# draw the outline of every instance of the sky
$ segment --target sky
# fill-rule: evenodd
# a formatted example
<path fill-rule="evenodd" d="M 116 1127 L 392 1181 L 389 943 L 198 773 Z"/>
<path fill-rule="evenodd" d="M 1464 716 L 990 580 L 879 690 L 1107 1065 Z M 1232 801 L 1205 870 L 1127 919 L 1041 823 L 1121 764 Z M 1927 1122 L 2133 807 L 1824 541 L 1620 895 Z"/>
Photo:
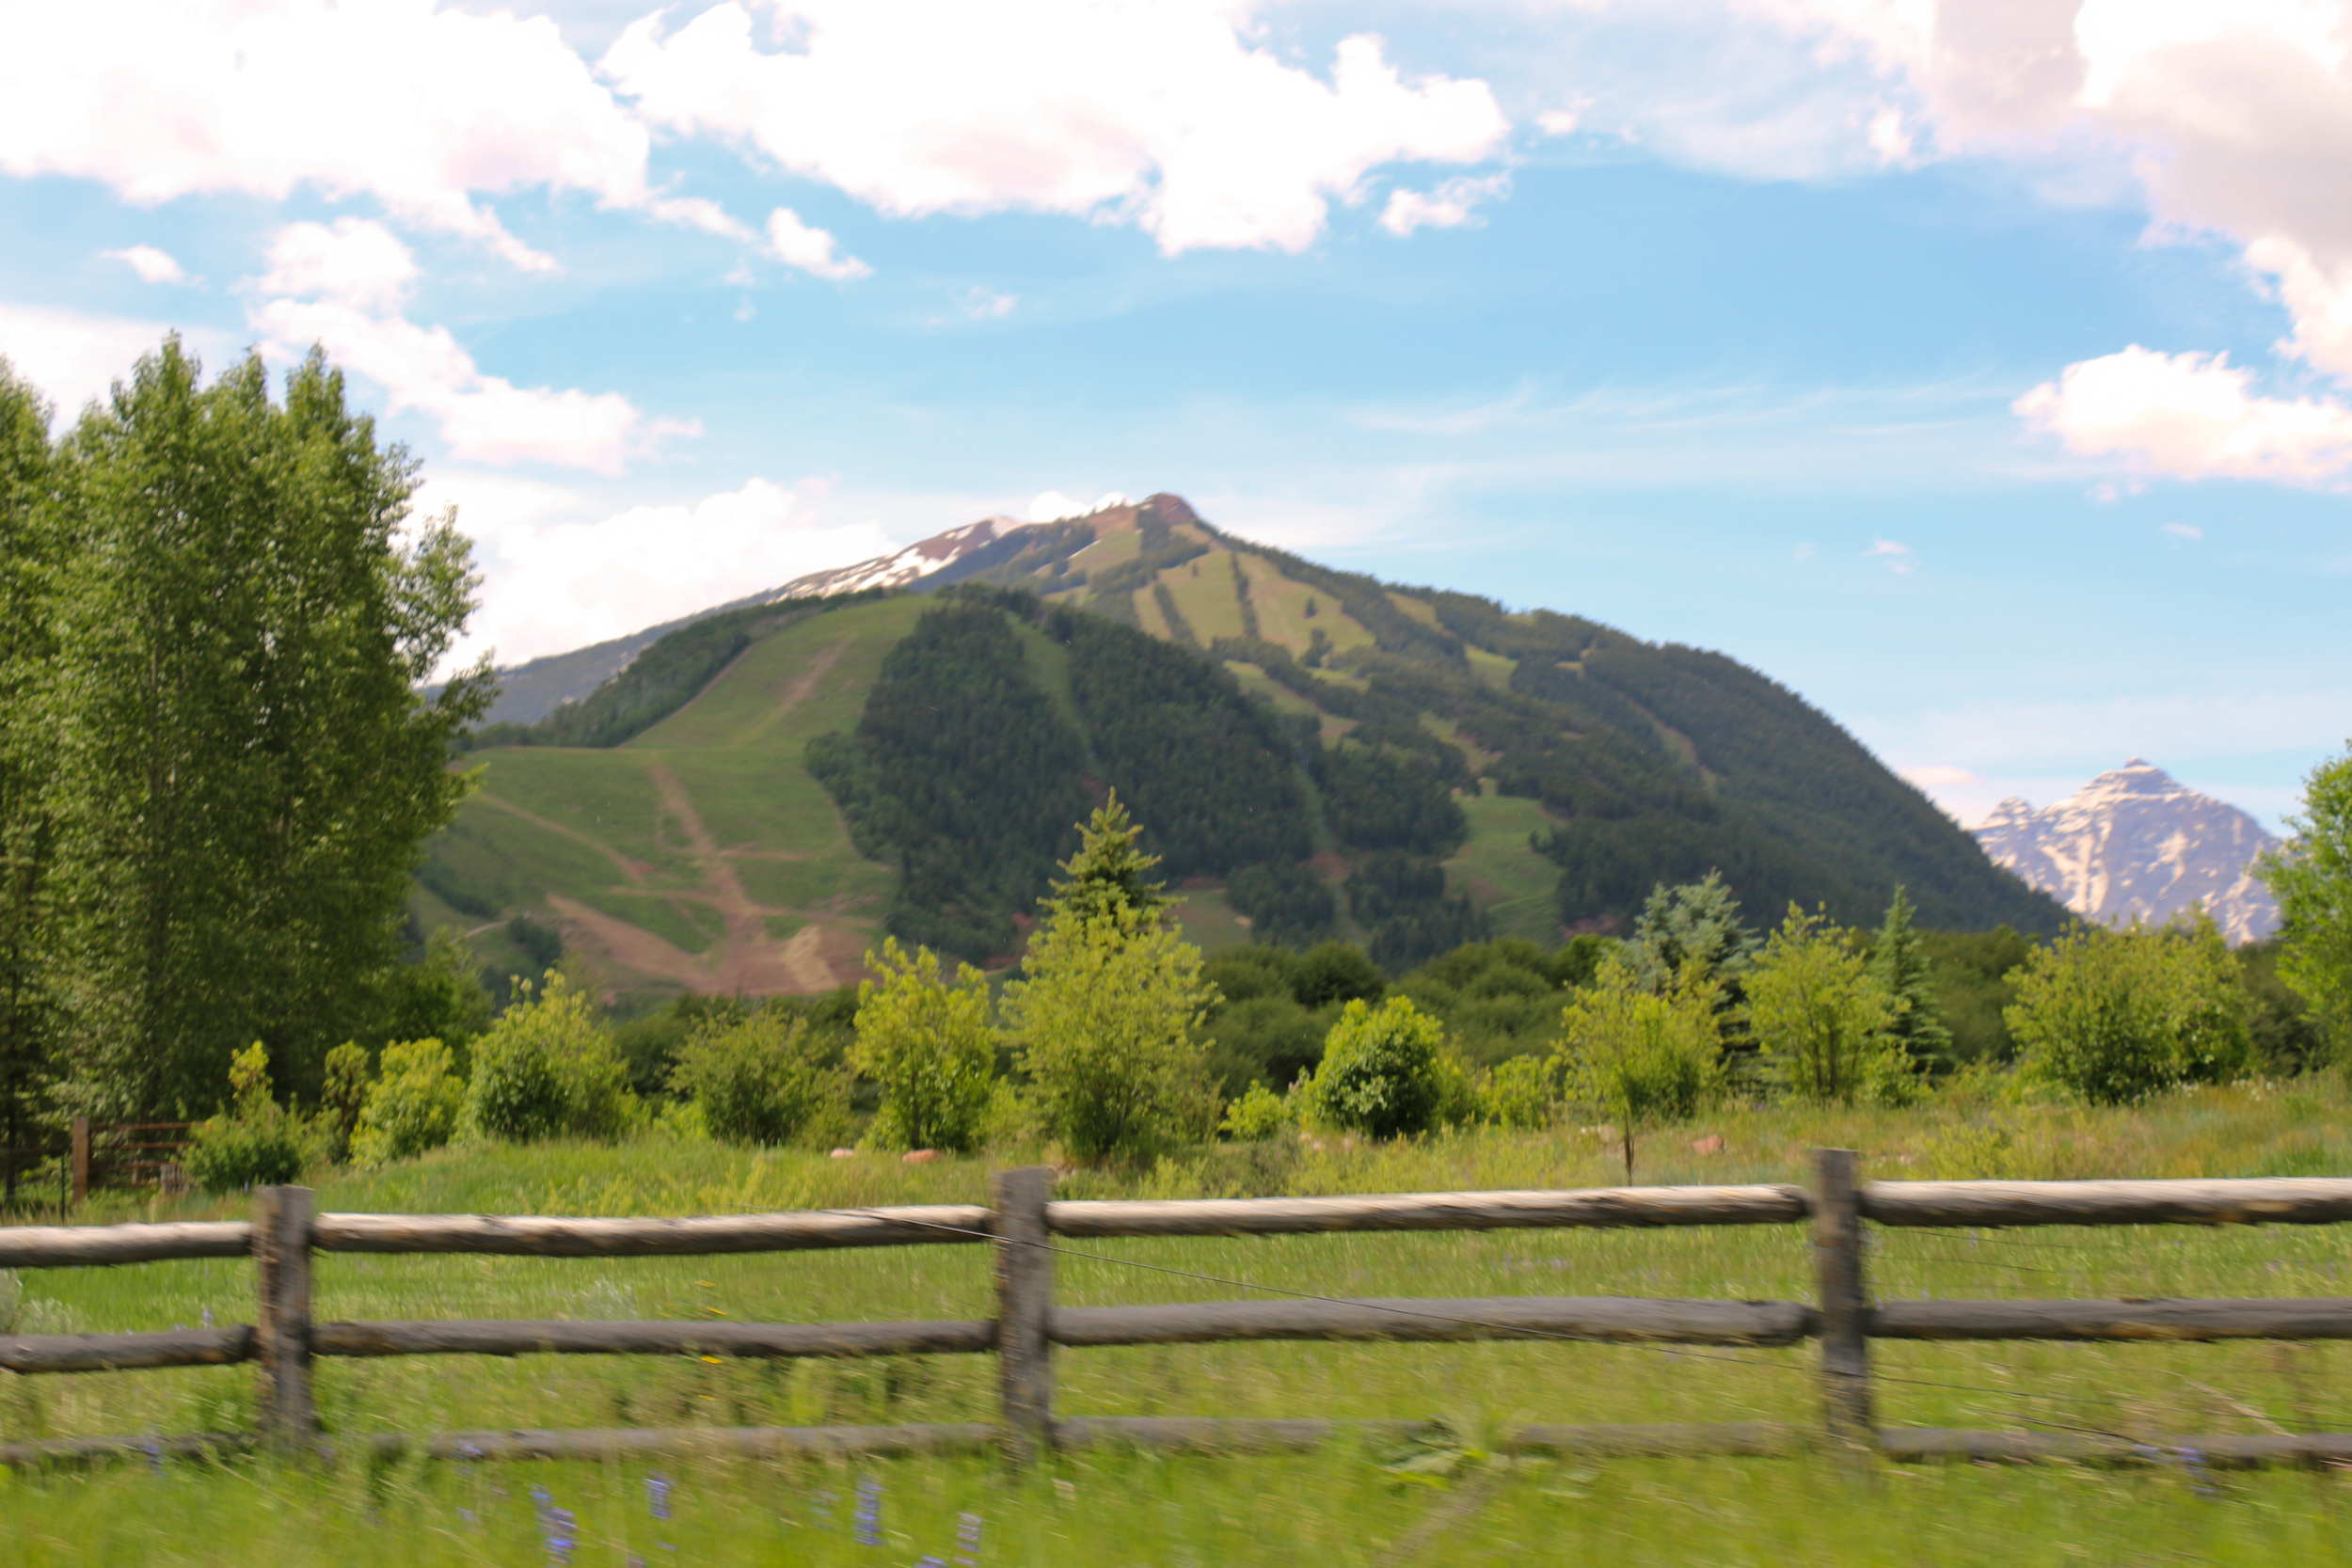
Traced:
<path fill-rule="evenodd" d="M 0 0 L 0 352 L 56 404 L 58 430 L 174 331 L 217 370 L 254 351 L 280 367 L 322 344 L 388 436 L 422 461 L 420 513 L 455 504 L 485 581 L 464 652 L 513 662 L 612 636 L 994 514 L 1042 521 L 1118 494 L 1179 493 L 1226 531 L 1357 570 L 1586 615 L 1643 638 L 1723 649 L 1813 701 L 1965 823 L 2010 794 L 2044 805 L 2136 754 L 2279 827 L 2310 770 L 2352 737 L 2352 20 L 2334 0 L 1522 0 L 1420 5 L 1271 0 L 699 0 L 500 6 L 414 0 Z"/>

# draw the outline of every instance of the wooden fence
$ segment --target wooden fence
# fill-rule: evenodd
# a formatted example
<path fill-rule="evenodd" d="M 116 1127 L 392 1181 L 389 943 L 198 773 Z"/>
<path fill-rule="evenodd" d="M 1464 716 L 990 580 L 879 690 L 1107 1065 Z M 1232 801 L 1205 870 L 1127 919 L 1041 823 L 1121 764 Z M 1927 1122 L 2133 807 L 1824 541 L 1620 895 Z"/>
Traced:
<path fill-rule="evenodd" d="M 0 1148 L 0 1170 L 8 1196 L 21 1199 L 34 1176 L 56 1180 L 58 1207 L 68 1211 L 80 1207 L 94 1187 L 155 1188 L 165 1196 L 186 1192 L 188 1185 L 183 1162 L 195 1124 L 188 1122 L 95 1122 L 87 1117 L 75 1116 L 65 1139 Z"/>
<path fill-rule="evenodd" d="M 992 1424 L 385 1434 L 339 1440 L 472 1457 L 529 1457 L 700 1448 L 768 1452 L 902 1452 L 999 1445 L 1017 1462 L 1045 1448 L 1117 1443 L 1217 1450 L 1313 1445 L 1347 1423 L 1196 1418 L 1056 1418 L 1053 1364 L 1056 1348 L 1279 1339 L 1420 1341 L 1523 1339 L 1771 1348 L 1818 1338 L 1824 1423 L 1815 1432 L 1761 1424 L 1526 1427 L 1512 1439 L 1521 1449 L 1661 1454 L 1778 1452 L 1816 1443 L 1898 1458 L 2151 1459 L 2194 1449 L 2205 1465 L 2352 1463 L 2352 1433 L 2162 1437 L 1878 1428 L 1872 1416 L 1871 1339 L 2212 1340 L 2352 1338 L 2352 1299 L 1868 1302 L 1863 1227 L 2329 1224 L 2352 1220 L 2352 1180 L 1859 1182 L 1851 1151 L 1818 1150 L 1815 1183 L 1179 1201 L 1051 1201 L 1052 1172 L 1032 1167 L 995 1174 L 990 1207 L 949 1205 L 663 1219 L 314 1214 L 308 1188 L 260 1190 L 251 1221 L 0 1229 L 0 1267 L 75 1267 L 190 1258 L 253 1258 L 257 1322 L 203 1330 L 0 1338 L 0 1366 L 22 1375 L 257 1362 L 262 1384 L 260 1433 L 0 1444 L 0 1459 L 219 1450 L 261 1444 L 293 1454 L 321 1443 L 310 1386 L 316 1356 L 570 1354 L 786 1357 L 995 1354 L 1001 1418 Z M 1056 1308 L 1054 1258 L 1089 1238 L 1809 1223 L 1817 1281 L 1816 1303 L 1586 1297 L 1233 1300 L 1185 1305 Z M 997 1311 L 993 1320 L 811 1324 L 532 1321 L 313 1322 L 310 1306 L 315 1253 L 490 1254 L 582 1258 L 671 1257 L 856 1247 L 986 1244 L 994 1250 Z"/>

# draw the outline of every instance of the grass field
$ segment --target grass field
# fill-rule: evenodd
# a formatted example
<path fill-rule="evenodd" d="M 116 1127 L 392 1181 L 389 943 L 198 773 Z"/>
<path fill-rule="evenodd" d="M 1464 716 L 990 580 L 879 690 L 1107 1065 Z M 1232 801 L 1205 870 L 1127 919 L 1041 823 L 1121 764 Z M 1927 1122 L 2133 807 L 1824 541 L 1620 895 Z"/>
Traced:
<path fill-rule="evenodd" d="M 1309 1456 L 1166 1460 L 1073 1453 L 1025 1477 L 975 1458 L 830 1463 L 336 1464 L 310 1473 L 255 1461 L 19 1474 L 0 1494 L 0 1532 L 16 1562 L 535 1563 L 548 1560 L 530 1488 L 578 1515 L 579 1564 L 952 1561 L 959 1513 L 982 1516 L 982 1563 L 1483 1562 L 1521 1556 L 1664 1563 L 2137 1563 L 2352 1561 L 2352 1500 L 2342 1475 L 1893 1467 L 1855 1488 L 1826 1459 L 1464 1464 L 1452 1476 L 1400 1475 L 1379 1450 L 1343 1444 Z M 1813 1352 L 1538 1345 L 1222 1345 L 1063 1352 L 1057 1371 L 1062 1414 L 1436 1417 L 1475 1446 L 1520 1421 L 1815 1420 Z M 1733 1112 L 1648 1141 L 1643 1182 L 1802 1180 L 1811 1147 L 1857 1147 L 1875 1176 L 2231 1176 L 2352 1173 L 2347 1095 L 2334 1083 L 2188 1092 L 2133 1112 L 1988 1107 L 1954 1101 L 1908 1113 Z M 1231 1298 L 1239 1280 L 1321 1294 L 1809 1297 L 1804 1235 L 1782 1227 L 1670 1232 L 1516 1232 L 1079 1243 L 1056 1262 L 1065 1305 Z M 988 1419 L 993 1363 L 980 1356 L 770 1365 L 654 1357 L 326 1361 L 317 1377 L 329 1434 L 483 1428 Z M 667 1261 L 321 1257 L 317 1317 L 688 1317 L 790 1321 L 989 1316 L 986 1249 L 952 1246 Z M 1886 1423 L 2154 1433 L 2352 1426 L 2351 1354 L 2339 1345 L 1876 1345 Z M 320 1173 L 322 1208 L 398 1212 L 673 1213 L 983 1199 L 986 1160 L 928 1165 L 649 1142 L 457 1149 L 375 1173 Z M 1872 1288 L 1883 1298 L 2346 1294 L 2347 1235 L 2333 1227 L 1873 1233 Z M 1184 1196 L 1613 1184 L 1623 1173 L 1597 1138 L 1571 1131 L 1547 1135 L 1471 1134 L 1381 1148 L 1215 1149 L 1137 1173 L 1072 1172 L 1062 1196 Z M 0 1380 L 0 1436 L 234 1430 L 248 1425 L 252 1372 L 234 1368 Z M 15 1332 L 108 1331 L 249 1318 L 250 1270 L 226 1261 L 24 1273 L 11 1287 Z M 243 1206 L 194 1200 L 151 1210 L 112 1198 L 86 1218 L 237 1214 Z M 880 1546 L 858 1544 L 853 1518 L 860 1483 L 880 1486 Z M 676 1483 L 674 1519 L 651 1517 L 644 1481 L 656 1468 Z M 1726 1140 L 1711 1156 L 1688 1147 L 1702 1132 Z"/>

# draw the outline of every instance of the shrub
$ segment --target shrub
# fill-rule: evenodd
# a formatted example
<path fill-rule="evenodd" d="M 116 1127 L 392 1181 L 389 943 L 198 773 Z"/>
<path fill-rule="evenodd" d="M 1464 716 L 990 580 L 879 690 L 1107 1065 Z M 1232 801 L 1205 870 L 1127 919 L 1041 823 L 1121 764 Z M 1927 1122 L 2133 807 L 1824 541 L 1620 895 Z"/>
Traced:
<path fill-rule="evenodd" d="M 1722 1081 L 1721 1046 L 1716 1019 L 1721 984 L 1695 962 L 1686 962 L 1673 986 L 1662 994 L 1651 991 L 1643 976 L 1613 957 L 1603 960 L 1591 986 L 1574 993 L 1562 1013 L 1563 1035 L 1555 1050 L 1563 1059 L 1567 1098 L 1608 1117 L 1620 1131 L 1628 1181 L 1632 1180 L 1637 1134 L 1644 1129 L 1690 1117 L 1719 1090 Z"/>
<path fill-rule="evenodd" d="M 2014 977 L 2018 999 L 2004 1014 L 2022 1049 L 2021 1074 L 2029 1081 L 2051 1085 L 2097 1103 L 2124 1103 L 2189 1081 L 2227 1081 L 2252 1066 L 2248 1001 L 2240 971 L 2210 918 L 2201 913 L 2156 929 L 2137 925 L 2116 932 L 2076 925 L 2050 947 L 2035 951 Z"/>
<path fill-rule="evenodd" d="M 1477 1119 L 1509 1130 L 1538 1131 L 1550 1124 L 1558 1099 L 1558 1072 L 1554 1061 L 1530 1056 L 1507 1058 L 1485 1074 L 1478 1085 Z"/>
<path fill-rule="evenodd" d="M 588 997 L 574 990 L 561 974 L 550 971 L 537 995 L 526 982 L 519 990 L 520 999 L 476 1041 L 467 1109 L 476 1128 L 492 1136 L 522 1141 L 559 1136 L 613 1137 L 626 1129 L 639 1106 L 628 1086 L 627 1068 L 593 1016 Z"/>
<path fill-rule="evenodd" d="M 1280 1135 L 1295 1125 L 1295 1108 L 1285 1097 L 1275 1094 L 1263 1084 L 1252 1083 L 1241 1098 L 1229 1106 L 1219 1128 L 1237 1142 L 1263 1142 Z"/>
<path fill-rule="evenodd" d="M 360 1164 L 376 1164 L 414 1156 L 450 1142 L 457 1131 L 467 1100 L 467 1084 L 453 1073 L 453 1053 L 437 1038 L 389 1044 L 384 1051 L 378 1079 L 368 1087 L 353 1146 L 354 1156 Z"/>
<path fill-rule="evenodd" d="M 1033 937 L 1024 968 L 1029 978 L 1008 988 L 1006 999 L 1020 1040 L 1021 1060 L 1051 1130 L 1073 1158 L 1089 1163 L 1144 1156 L 1168 1142 L 1209 1137 L 1216 1122 L 1217 1101 L 1208 1072 L 1205 1046 L 1195 1036 L 1217 992 L 1201 976 L 1201 955 L 1150 911 L 1120 910 L 1091 919 L 1057 919 Z"/>
<path fill-rule="evenodd" d="M 844 1073 L 824 1061 L 807 1020 L 772 1006 L 732 1021 L 712 1020 L 688 1039 L 670 1076 L 671 1087 L 699 1107 L 709 1136 L 723 1142 L 769 1146 L 785 1144 L 819 1120 L 830 1130 L 847 1117 L 848 1085 Z"/>
<path fill-rule="evenodd" d="M 265 1048 L 258 1041 L 232 1058 L 230 1076 L 235 1103 L 231 1113 L 212 1117 L 197 1127 L 185 1164 L 190 1180 L 207 1192 L 224 1194 L 257 1186 L 289 1184 L 300 1177 L 309 1152 L 304 1127 L 297 1117 L 276 1104 L 271 1097 Z"/>
<path fill-rule="evenodd" d="M 951 978 L 937 955 L 920 946 L 911 958 L 892 937 L 867 961 L 873 976 L 860 985 L 850 1065 L 881 1086 L 882 1103 L 867 1138 L 879 1148 L 970 1149 L 979 1138 L 990 1109 L 995 1070 L 995 1042 L 986 979 L 977 969 L 959 963 Z"/>
<path fill-rule="evenodd" d="M 1896 1002 L 1872 974 L 1851 934 L 1833 927 L 1820 915 L 1807 916 L 1792 902 L 1784 925 L 1772 933 L 1744 980 L 1748 1015 L 1768 1074 L 1777 1086 L 1800 1100 L 1836 1104 L 1902 1103 L 1917 1085 L 1914 1060 L 1892 1027 L 1899 1017 Z"/>
<path fill-rule="evenodd" d="M 347 1042 L 329 1051 L 325 1063 L 326 1076 L 325 1102 L 322 1108 L 322 1123 L 329 1135 L 335 1159 L 341 1160 L 350 1152 L 368 1089 L 368 1058 L 366 1051 L 356 1043 Z"/>
<path fill-rule="evenodd" d="M 1408 998 L 1391 997 L 1375 1010 L 1359 998 L 1349 1002 L 1327 1036 L 1322 1062 L 1298 1086 L 1303 1114 L 1311 1121 L 1383 1138 L 1423 1132 L 1441 1122 L 1451 1101 L 1461 1099 L 1460 1064 L 1448 1061 L 1442 1023 L 1419 1010 Z"/>

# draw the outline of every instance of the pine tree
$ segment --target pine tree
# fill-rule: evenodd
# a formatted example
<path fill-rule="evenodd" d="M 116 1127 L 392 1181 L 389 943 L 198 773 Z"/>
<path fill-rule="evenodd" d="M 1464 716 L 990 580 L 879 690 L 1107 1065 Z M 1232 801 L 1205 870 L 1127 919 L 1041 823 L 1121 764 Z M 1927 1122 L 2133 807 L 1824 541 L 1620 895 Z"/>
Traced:
<path fill-rule="evenodd" d="M 1090 921 L 1126 915 L 1145 924 L 1157 924 L 1175 901 L 1165 894 L 1162 881 L 1146 879 L 1150 871 L 1160 863 L 1160 857 L 1143 854 L 1136 846 L 1143 828 L 1132 820 L 1114 790 L 1083 828 L 1081 846 L 1076 854 L 1059 865 L 1068 879 L 1052 882 L 1052 895 L 1041 901 L 1050 927 L 1080 927 Z"/>
<path fill-rule="evenodd" d="M 1711 871 L 1699 881 L 1669 889 L 1662 883 L 1655 885 L 1622 958 L 1646 989 L 1661 995 L 1694 965 L 1698 975 L 1735 983 L 1752 966 L 1762 942 L 1740 919 L 1740 907 L 1719 872 Z"/>
<path fill-rule="evenodd" d="M 1913 909 L 1904 888 L 1898 884 L 1875 939 L 1869 962 L 1869 974 L 1891 1003 L 1894 1015 L 1886 1033 L 1901 1041 L 1915 1065 L 1924 1069 L 1947 1062 L 1953 1040 L 1929 976 L 1929 964 L 1920 937 L 1913 927 Z"/>

